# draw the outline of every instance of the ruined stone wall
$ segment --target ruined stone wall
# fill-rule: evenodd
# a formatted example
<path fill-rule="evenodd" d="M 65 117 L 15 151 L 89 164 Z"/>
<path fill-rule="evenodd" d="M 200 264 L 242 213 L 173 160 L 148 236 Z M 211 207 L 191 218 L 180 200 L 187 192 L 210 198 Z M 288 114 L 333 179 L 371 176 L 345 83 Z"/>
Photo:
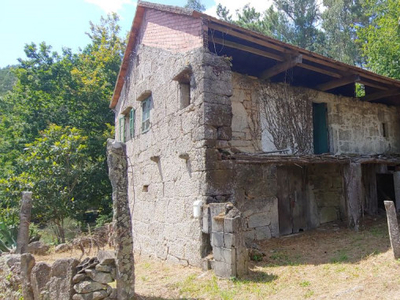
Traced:
<path fill-rule="evenodd" d="M 343 97 L 304 88 L 295 88 L 282 84 L 261 83 L 257 78 L 242 75 L 234 72 L 232 78 L 233 83 L 232 108 L 233 115 L 232 120 L 232 138 L 231 145 L 245 152 L 272 151 L 288 149 L 285 153 L 301 153 L 306 154 L 313 153 L 312 136 L 312 110 L 311 103 L 327 103 L 327 118 L 329 134 L 330 152 L 334 154 L 345 154 L 350 153 L 359 154 L 400 153 L 400 120 L 397 108 L 380 104 L 364 102 L 353 98 Z M 274 115 L 290 116 L 286 119 L 275 118 L 277 126 L 275 133 L 268 129 L 267 118 L 263 115 L 266 111 L 269 116 Z M 292 99 L 288 101 L 305 104 L 296 106 L 290 105 L 285 106 L 285 99 Z M 268 99 L 272 97 L 279 97 L 277 104 L 273 105 L 274 101 L 265 102 L 261 99 Z M 267 103 L 267 107 L 262 106 Z"/>
<path fill-rule="evenodd" d="M 204 130 L 204 109 L 201 83 L 204 72 L 202 68 L 202 48 L 185 54 L 176 54 L 160 49 L 140 45 L 129 72 L 116 109 L 116 136 L 117 140 L 119 129 L 118 118 L 131 107 L 136 110 L 134 138 L 126 142 L 128 158 L 129 196 L 133 219 L 134 248 L 140 252 L 183 264 L 200 265 L 202 240 L 199 219 L 192 218 L 192 202 L 202 199 L 205 180 L 205 152 L 203 148 Z M 181 109 L 179 95 L 179 83 L 172 79 L 189 65 L 193 67 L 191 81 L 191 104 Z M 144 133 L 141 128 L 142 114 L 142 102 L 136 100 L 146 91 L 151 91 L 152 107 L 150 113 L 150 130 Z"/>
<path fill-rule="evenodd" d="M 316 227 L 327 222 L 345 219 L 347 216 L 346 205 L 344 192 L 345 186 L 343 174 L 343 165 L 333 164 L 315 164 L 307 166 L 307 190 L 308 200 L 310 204 L 310 227 Z"/>

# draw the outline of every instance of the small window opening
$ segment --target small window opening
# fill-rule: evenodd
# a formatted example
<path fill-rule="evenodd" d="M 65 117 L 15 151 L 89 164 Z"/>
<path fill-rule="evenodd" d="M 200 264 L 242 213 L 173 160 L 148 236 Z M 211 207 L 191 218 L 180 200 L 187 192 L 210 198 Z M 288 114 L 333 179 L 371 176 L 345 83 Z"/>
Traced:
<path fill-rule="evenodd" d="M 143 185 L 143 187 L 142 191 L 144 192 L 148 192 L 149 185 Z"/>
<path fill-rule="evenodd" d="M 129 115 L 129 135 L 130 139 L 133 139 L 135 135 L 135 116 L 136 114 L 135 109 L 131 109 Z"/>
<path fill-rule="evenodd" d="M 386 138 L 387 136 L 388 138 L 388 132 L 387 123 L 382 123 L 382 136 Z"/>
<path fill-rule="evenodd" d="M 124 115 L 119 118 L 119 141 L 123 142 L 124 144 L 125 140 L 125 117 Z"/>
<path fill-rule="evenodd" d="M 150 128 L 150 119 L 151 101 L 151 97 L 149 97 L 142 102 L 142 133 L 146 133 Z"/>
<path fill-rule="evenodd" d="M 190 83 L 182 82 L 180 84 L 179 82 L 180 94 L 180 105 L 181 109 L 187 107 L 190 103 Z"/>

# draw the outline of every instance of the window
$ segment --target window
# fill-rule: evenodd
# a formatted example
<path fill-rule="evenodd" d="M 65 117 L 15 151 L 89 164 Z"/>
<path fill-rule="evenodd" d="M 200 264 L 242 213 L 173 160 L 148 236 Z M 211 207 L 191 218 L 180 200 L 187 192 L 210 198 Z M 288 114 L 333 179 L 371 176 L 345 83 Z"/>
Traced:
<path fill-rule="evenodd" d="M 149 97 L 143 101 L 142 104 L 142 133 L 143 133 L 147 132 L 150 128 L 150 119 L 151 101 L 151 97 Z"/>
<path fill-rule="evenodd" d="M 124 142 L 125 142 L 125 116 L 121 116 L 119 119 L 119 141 Z"/>
<path fill-rule="evenodd" d="M 382 136 L 386 138 L 388 137 L 388 128 L 387 123 L 382 123 Z"/>
<path fill-rule="evenodd" d="M 131 109 L 129 115 L 129 133 L 130 139 L 133 139 L 135 135 L 135 109 Z"/>
<path fill-rule="evenodd" d="M 180 103 L 181 109 L 187 107 L 190 103 L 190 83 L 182 82 L 179 83 L 180 93 Z"/>

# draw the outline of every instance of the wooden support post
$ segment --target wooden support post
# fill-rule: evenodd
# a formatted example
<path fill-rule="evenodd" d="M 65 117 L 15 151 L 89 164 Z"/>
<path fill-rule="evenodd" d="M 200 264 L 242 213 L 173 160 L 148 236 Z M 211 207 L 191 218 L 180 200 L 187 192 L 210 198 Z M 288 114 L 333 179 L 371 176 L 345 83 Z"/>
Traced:
<path fill-rule="evenodd" d="M 363 193 L 362 184 L 362 173 L 361 164 L 357 163 L 350 163 L 345 170 L 345 176 L 347 203 L 348 223 L 349 227 L 353 228 L 358 232 L 360 219 L 361 217 Z"/>
<path fill-rule="evenodd" d="M 387 217 L 388 229 L 390 238 L 391 246 L 393 250 L 394 258 L 396 259 L 400 258 L 400 237 L 397 218 L 396 211 L 393 201 L 387 201 L 389 200 L 385 201 L 384 201 Z"/>
<path fill-rule="evenodd" d="M 108 139 L 107 142 L 107 159 L 109 172 L 109 176 L 112 187 L 113 211 L 113 223 L 115 236 L 117 276 L 116 280 L 117 294 L 117 299 L 122 300 L 126 300 L 135 299 L 134 288 L 135 279 L 134 272 L 133 237 L 132 222 L 128 199 L 128 181 L 127 170 L 126 147 L 123 143 Z"/>
<path fill-rule="evenodd" d="M 31 219 L 32 199 L 32 192 L 23 192 L 22 195 L 20 211 L 20 222 L 18 234 L 17 239 L 17 245 L 16 254 L 22 254 L 27 252 L 29 241 L 29 227 Z"/>

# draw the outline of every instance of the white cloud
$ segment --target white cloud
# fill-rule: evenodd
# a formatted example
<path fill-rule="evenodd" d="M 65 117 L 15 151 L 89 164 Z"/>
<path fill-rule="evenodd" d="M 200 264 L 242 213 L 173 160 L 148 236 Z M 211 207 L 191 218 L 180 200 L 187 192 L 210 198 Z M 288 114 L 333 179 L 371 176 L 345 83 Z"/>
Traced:
<path fill-rule="evenodd" d="M 128 0 L 86 0 L 84 1 L 98 6 L 106 13 L 117 12 L 121 9 L 124 4 L 129 4 L 137 6 L 136 5 L 136 1 Z"/>
<path fill-rule="evenodd" d="M 251 7 L 253 7 L 259 12 L 263 12 L 269 8 L 272 4 L 272 0 L 253 0 L 243 1 L 221 0 L 216 0 L 214 5 L 205 11 L 206 14 L 217 17 L 216 16 L 216 9 L 219 2 L 222 6 L 226 6 L 230 11 L 230 12 L 235 20 L 236 16 L 236 10 L 243 8 L 245 4 L 249 3 Z"/>

